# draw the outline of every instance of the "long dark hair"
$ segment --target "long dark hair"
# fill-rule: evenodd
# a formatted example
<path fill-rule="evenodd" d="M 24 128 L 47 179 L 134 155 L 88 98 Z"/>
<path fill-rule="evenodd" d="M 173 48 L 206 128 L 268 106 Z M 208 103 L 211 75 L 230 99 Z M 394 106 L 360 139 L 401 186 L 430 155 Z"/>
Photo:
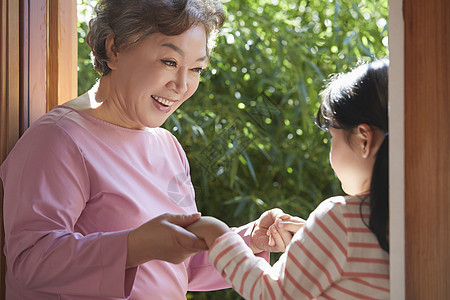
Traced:
<path fill-rule="evenodd" d="M 365 124 L 379 128 L 385 133 L 385 137 L 376 155 L 370 187 L 370 215 L 368 227 L 376 236 L 382 249 L 389 252 L 388 233 L 389 206 L 388 175 L 388 104 L 388 73 L 389 59 L 384 59 L 361 65 L 350 72 L 333 77 L 321 94 L 322 100 L 316 118 L 317 125 L 323 129 L 327 129 L 331 126 L 349 131 L 361 124 Z"/>

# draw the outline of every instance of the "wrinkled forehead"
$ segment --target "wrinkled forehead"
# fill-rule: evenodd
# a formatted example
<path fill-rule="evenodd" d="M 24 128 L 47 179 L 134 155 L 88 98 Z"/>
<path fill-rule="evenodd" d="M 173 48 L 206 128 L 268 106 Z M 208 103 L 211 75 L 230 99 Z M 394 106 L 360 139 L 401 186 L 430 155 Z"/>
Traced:
<path fill-rule="evenodd" d="M 179 57 L 186 59 L 198 61 L 206 61 L 208 58 L 206 44 L 206 34 L 204 28 L 201 26 L 195 26 L 178 35 L 165 35 L 161 33 L 156 33 L 152 34 L 139 43 L 149 51 L 155 51 L 165 53 L 171 53 Z"/>

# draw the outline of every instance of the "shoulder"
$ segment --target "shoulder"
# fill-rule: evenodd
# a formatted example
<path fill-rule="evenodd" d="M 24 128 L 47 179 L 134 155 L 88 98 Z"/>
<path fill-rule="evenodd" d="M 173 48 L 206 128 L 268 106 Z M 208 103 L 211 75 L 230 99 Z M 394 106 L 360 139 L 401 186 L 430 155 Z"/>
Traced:
<path fill-rule="evenodd" d="M 368 201 L 364 201 L 364 198 L 351 196 L 335 196 L 327 199 L 320 203 L 314 211 L 309 216 L 306 223 L 306 227 L 310 228 L 325 227 L 330 228 L 330 230 L 338 229 L 340 228 L 343 232 L 347 233 L 347 227 L 351 227 L 354 221 L 360 222 L 362 212 L 365 213 L 368 208 Z"/>
<path fill-rule="evenodd" d="M 308 218 L 303 228 L 294 235 L 293 240 L 295 243 L 294 249 L 302 245 L 311 251 L 334 252 L 339 253 L 341 259 L 345 259 L 348 236 L 348 226 L 344 219 L 344 212 L 343 208 L 346 204 L 346 198 L 341 196 L 337 197 L 332 197 L 321 202 Z"/>
<path fill-rule="evenodd" d="M 162 149 L 167 157 L 175 158 L 181 160 L 187 172 L 189 173 L 189 165 L 186 153 L 176 137 L 169 131 L 165 129 L 160 127 L 154 128 L 148 128 L 146 129 L 151 135 L 153 139 L 152 139 L 151 143 L 157 143 L 159 148 Z"/>
<path fill-rule="evenodd" d="M 37 160 L 43 161 L 46 158 L 54 160 L 62 156 L 71 155 L 75 154 L 79 155 L 80 151 L 77 145 L 71 136 L 67 131 L 65 126 L 61 126 L 60 121 L 65 118 L 66 115 L 70 113 L 69 109 L 62 107 L 57 107 L 34 122 L 25 132 L 13 148 L 4 163 L 5 164 L 12 161 Z"/>
<path fill-rule="evenodd" d="M 34 148 L 39 145 L 55 146 L 60 144 L 66 141 L 70 141 L 71 139 L 64 125 L 64 122 L 61 122 L 61 120 L 65 119 L 67 115 L 71 113 L 70 109 L 63 107 L 56 107 L 33 123 L 25 132 L 16 144 L 15 148 L 24 145 L 32 144 Z M 59 143 L 53 143 L 57 141 Z"/>
<path fill-rule="evenodd" d="M 147 128 L 146 131 L 148 131 L 158 142 L 163 144 L 166 149 L 168 149 L 173 148 L 173 149 L 177 151 L 175 152 L 184 153 L 184 150 L 182 146 L 178 140 L 171 132 L 166 129 L 159 127 L 155 127 L 157 128 Z"/>
<path fill-rule="evenodd" d="M 325 215 L 330 213 L 334 213 L 343 214 L 348 212 L 359 211 L 360 206 L 369 202 L 367 201 L 363 201 L 364 199 L 359 197 L 351 196 L 336 196 L 327 199 L 320 203 L 318 207 L 314 211 L 314 215 Z"/>
<path fill-rule="evenodd" d="M 340 210 L 342 205 L 345 205 L 345 197 L 341 196 L 336 196 L 327 199 L 321 202 L 311 214 L 315 217 L 321 218 L 329 214 L 337 211 L 338 213 Z"/>
<path fill-rule="evenodd" d="M 34 135 L 38 132 L 44 131 L 48 131 L 52 133 L 62 132 L 66 132 L 67 135 L 71 129 L 75 127 L 87 127 L 82 124 L 89 121 L 84 117 L 75 109 L 70 107 L 64 106 L 55 106 L 52 110 L 45 114 L 33 123 L 25 132 L 23 136 Z"/>
<path fill-rule="evenodd" d="M 364 222 L 367 221 L 370 214 L 369 200 L 364 197 L 346 196 L 337 196 L 339 197 L 334 197 L 324 200 L 311 214 L 306 223 L 306 227 L 316 229 L 320 227 L 324 230 L 332 232 L 346 235 L 350 234 L 349 228 L 365 228 L 366 226 Z"/>
<path fill-rule="evenodd" d="M 146 128 L 146 131 L 150 133 L 152 135 L 158 138 L 167 140 L 168 141 L 174 141 L 178 142 L 178 141 L 174 135 L 171 132 L 164 128 L 160 127 L 156 127 L 154 128 Z"/>

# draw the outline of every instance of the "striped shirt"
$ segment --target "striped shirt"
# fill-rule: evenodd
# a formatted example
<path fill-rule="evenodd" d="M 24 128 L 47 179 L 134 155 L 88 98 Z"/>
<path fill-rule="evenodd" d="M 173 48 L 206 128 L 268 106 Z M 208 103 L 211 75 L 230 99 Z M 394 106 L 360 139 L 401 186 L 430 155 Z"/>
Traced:
<path fill-rule="evenodd" d="M 385 299 L 389 298 L 389 254 L 381 249 L 375 236 L 361 220 L 361 215 L 367 224 L 370 213 L 368 201 L 361 203 L 360 198 L 347 196 L 331 198 L 322 202 L 310 215 L 304 227 L 295 234 L 286 251 L 272 267 L 266 260 L 255 257 L 239 236 L 231 232 L 225 234 L 218 238 L 210 249 L 209 258 L 211 262 L 231 284 L 234 289 L 247 299 Z"/>

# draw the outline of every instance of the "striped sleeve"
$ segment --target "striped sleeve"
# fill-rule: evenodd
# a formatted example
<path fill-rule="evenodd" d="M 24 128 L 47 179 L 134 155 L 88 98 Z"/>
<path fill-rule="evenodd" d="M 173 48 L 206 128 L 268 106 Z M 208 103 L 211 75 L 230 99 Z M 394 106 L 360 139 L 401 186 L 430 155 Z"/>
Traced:
<path fill-rule="evenodd" d="M 331 212 L 334 203 L 325 201 L 310 215 L 304 228 L 295 235 L 287 250 L 273 267 L 264 260 L 256 258 L 244 243 L 240 237 L 232 233 L 227 233 L 218 239 L 210 250 L 210 261 L 230 283 L 234 289 L 246 299 L 311 299 L 320 295 L 335 282 L 341 279 L 347 255 L 347 235 L 345 227 Z"/>

